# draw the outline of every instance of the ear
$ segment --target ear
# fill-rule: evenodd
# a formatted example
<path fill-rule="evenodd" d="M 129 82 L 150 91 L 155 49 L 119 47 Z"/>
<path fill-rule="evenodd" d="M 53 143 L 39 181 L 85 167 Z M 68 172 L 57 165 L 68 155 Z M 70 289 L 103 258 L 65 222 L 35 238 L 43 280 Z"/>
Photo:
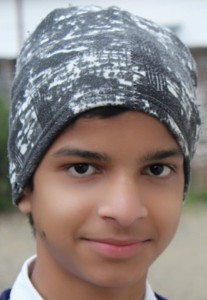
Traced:
<path fill-rule="evenodd" d="M 32 191 L 27 187 L 26 187 L 23 192 L 23 195 L 18 205 L 19 210 L 23 213 L 27 214 L 31 212 L 32 208 L 31 201 L 32 195 Z"/>

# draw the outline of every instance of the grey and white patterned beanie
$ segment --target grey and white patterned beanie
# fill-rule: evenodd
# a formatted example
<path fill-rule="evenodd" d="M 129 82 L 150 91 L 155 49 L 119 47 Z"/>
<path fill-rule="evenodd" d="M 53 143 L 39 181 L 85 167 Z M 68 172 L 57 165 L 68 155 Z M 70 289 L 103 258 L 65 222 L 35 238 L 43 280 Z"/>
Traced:
<path fill-rule="evenodd" d="M 177 141 L 183 153 L 185 161 L 184 169 L 185 173 L 185 193 L 188 188 L 190 176 L 190 162 L 194 154 L 199 135 L 200 121 L 198 109 L 195 103 L 197 82 L 195 64 L 188 50 L 171 31 L 145 19 L 133 15 L 116 7 L 105 9 L 98 7 L 71 7 L 64 9 L 58 9 L 50 13 L 40 24 L 32 35 L 27 40 L 18 58 L 15 78 L 13 83 L 11 101 L 9 146 L 10 172 L 10 179 L 12 187 L 13 201 L 16 205 L 21 200 L 23 189 L 33 174 L 47 150 L 58 134 L 74 117 L 83 112 L 97 107 L 110 106 L 122 106 L 149 114 L 164 123 Z"/>

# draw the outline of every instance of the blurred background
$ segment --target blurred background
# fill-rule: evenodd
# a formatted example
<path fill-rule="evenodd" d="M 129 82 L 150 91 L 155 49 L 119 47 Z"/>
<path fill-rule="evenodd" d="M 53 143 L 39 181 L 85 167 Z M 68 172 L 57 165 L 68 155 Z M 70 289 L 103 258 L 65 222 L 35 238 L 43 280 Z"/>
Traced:
<path fill-rule="evenodd" d="M 46 15 L 53 9 L 73 5 L 98 5 L 104 7 L 117 6 L 171 28 L 189 48 L 197 63 L 199 80 L 198 89 L 198 100 L 200 105 L 203 125 L 201 138 L 196 156 L 193 163 L 192 185 L 187 202 L 184 207 L 183 216 L 178 232 L 174 241 L 167 251 L 152 268 L 150 277 L 154 287 L 165 294 L 171 299 L 207 300 L 207 292 L 205 283 L 207 276 L 207 179 L 207 0 L 126 0 L 43 0 L 0 0 L 0 291 L 7 286 L 11 285 L 23 261 L 35 251 L 33 238 L 28 223 L 11 205 L 10 189 L 8 181 L 6 144 L 8 131 L 8 117 L 9 96 L 15 69 L 16 58 L 24 41 Z"/>

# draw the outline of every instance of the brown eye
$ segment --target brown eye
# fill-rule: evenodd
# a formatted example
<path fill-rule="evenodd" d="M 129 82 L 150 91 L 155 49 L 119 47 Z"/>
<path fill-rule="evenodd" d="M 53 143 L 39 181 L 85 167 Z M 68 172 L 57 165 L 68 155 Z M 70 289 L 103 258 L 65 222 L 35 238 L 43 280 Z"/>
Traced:
<path fill-rule="evenodd" d="M 78 163 L 80 164 L 75 164 L 69 167 L 68 170 L 73 176 L 80 177 L 89 176 L 95 173 L 96 172 L 96 168 L 89 164 L 83 163 Z"/>
<path fill-rule="evenodd" d="M 166 177 L 171 173 L 172 169 L 171 167 L 163 164 L 154 164 L 156 165 L 152 165 L 146 168 L 145 173 L 151 176 L 156 177 L 162 178 Z"/>

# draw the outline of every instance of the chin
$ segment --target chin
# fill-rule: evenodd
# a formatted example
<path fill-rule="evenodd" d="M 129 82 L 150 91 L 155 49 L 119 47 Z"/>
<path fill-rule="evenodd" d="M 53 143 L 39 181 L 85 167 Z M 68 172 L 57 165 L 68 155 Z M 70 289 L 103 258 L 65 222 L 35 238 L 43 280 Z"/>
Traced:
<path fill-rule="evenodd" d="M 133 273 L 127 275 L 123 270 L 123 274 L 120 272 L 116 274 L 112 275 L 110 272 L 105 275 L 103 274 L 95 274 L 94 278 L 86 279 L 85 277 L 85 281 L 88 281 L 91 285 L 102 288 L 121 288 L 128 287 L 141 281 L 144 281 L 144 283 L 146 279 L 146 275 L 140 274 L 134 274 L 133 276 Z"/>

